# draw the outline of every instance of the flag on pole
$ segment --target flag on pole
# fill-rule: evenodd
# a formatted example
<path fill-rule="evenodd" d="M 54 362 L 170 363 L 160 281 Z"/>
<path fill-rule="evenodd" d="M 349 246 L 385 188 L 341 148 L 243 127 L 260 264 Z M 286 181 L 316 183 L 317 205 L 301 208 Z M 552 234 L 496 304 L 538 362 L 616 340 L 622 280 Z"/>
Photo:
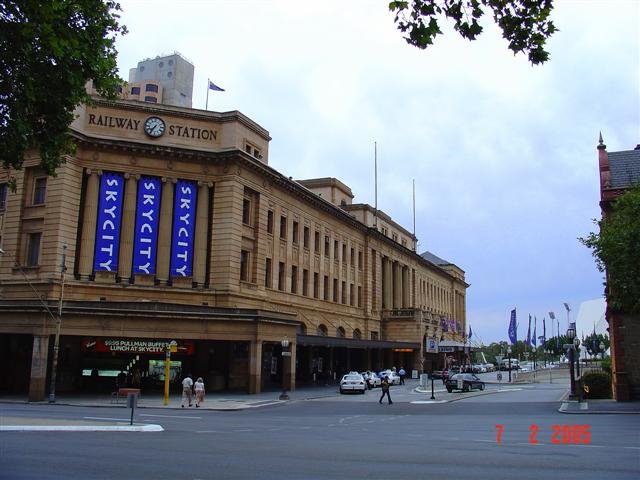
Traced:
<path fill-rule="evenodd" d="M 514 345 L 515 345 L 517 341 L 517 332 L 516 313 L 516 309 L 514 308 L 511 312 L 510 322 L 509 326 L 508 331 L 509 338 L 513 346 Z"/>
<path fill-rule="evenodd" d="M 528 332 L 527 333 L 525 345 L 528 346 L 531 344 L 531 332 L 530 328 L 531 322 L 531 315 L 529 314 Z"/>
<path fill-rule="evenodd" d="M 543 337 L 542 343 L 543 341 L 543 347 L 545 343 L 546 345 L 546 324 L 545 317 L 543 317 Z"/>
<path fill-rule="evenodd" d="M 534 329 L 532 341 L 534 347 L 538 346 L 537 345 L 537 338 L 536 334 L 537 326 L 537 317 L 534 317 Z"/>
<path fill-rule="evenodd" d="M 472 336 L 472 331 L 471 326 L 469 326 L 469 330 L 468 339 L 470 340 Z"/>
<path fill-rule="evenodd" d="M 211 81 L 210 80 L 208 81 L 209 85 L 208 88 L 215 91 L 225 91 L 224 89 L 218 86 Z"/>

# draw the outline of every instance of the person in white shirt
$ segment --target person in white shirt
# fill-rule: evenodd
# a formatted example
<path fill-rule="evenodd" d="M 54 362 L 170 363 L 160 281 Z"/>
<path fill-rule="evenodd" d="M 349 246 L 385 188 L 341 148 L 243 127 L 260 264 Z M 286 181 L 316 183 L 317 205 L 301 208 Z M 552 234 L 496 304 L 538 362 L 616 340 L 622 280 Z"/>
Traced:
<path fill-rule="evenodd" d="M 188 406 L 191 407 L 192 405 L 192 395 L 193 381 L 191 378 L 191 373 L 184 378 L 182 382 L 183 389 L 182 398 L 182 408 L 186 407 L 185 406 L 185 400 L 188 400 Z"/>
<path fill-rule="evenodd" d="M 195 399 L 196 407 L 199 407 L 201 403 L 203 403 L 204 399 L 205 391 L 204 385 L 202 377 L 198 377 L 198 378 L 194 385 L 195 395 Z"/>

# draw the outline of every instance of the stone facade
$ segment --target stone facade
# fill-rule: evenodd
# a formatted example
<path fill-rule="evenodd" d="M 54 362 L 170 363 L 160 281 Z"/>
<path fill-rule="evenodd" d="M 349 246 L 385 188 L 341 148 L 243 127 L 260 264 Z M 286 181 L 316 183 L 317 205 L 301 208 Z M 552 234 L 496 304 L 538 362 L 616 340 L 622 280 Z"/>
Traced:
<path fill-rule="evenodd" d="M 255 392 L 283 381 L 288 388 L 323 375 L 397 365 L 422 370 L 427 339 L 461 340 L 466 329 L 464 272 L 454 265 L 438 266 L 415 253 L 416 238 L 381 212 L 375 212 L 399 238 L 374 223 L 367 206 L 351 206 L 351 190 L 336 178 L 295 181 L 268 167 L 269 132 L 238 112 L 217 113 L 131 101 L 106 101 L 96 97 L 94 107 L 80 106 L 72 130 L 79 148 L 60 168 L 56 177 L 43 176 L 37 155 L 26 157 L 23 170 L 4 174 L 0 182 L 15 177 L 17 190 L 8 193 L 1 213 L 3 255 L 0 259 L 0 343 L 16 356 L 25 343 L 15 335 L 32 335 L 30 365 L 16 365 L 15 375 L 30 369 L 29 398 L 41 399 L 45 394 L 58 310 L 62 317 L 58 387 L 73 390 L 81 383 L 99 385 L 102 373 L 124 368 L 117 360 L 127 360 L 126 369 L 141 368 L 150 373 L 158 354 L 144 354 L 150 342 L 176 340 L 189 346 L 176 354 L 183 368 L 202 372 L 210 384 Z M 286 369 L 279 342 L 286 337 L 291 341 L 291 369 Z M 96 344 L 105 349 L 118 341 L 129 346 L 129 353 L 92 350 Z M 138 253 L 154 251 L 153 261 L 140 266 Z M 146 216 L 158 223 L 141 225 L 139 211 L 148 203 Z M 444 330 L 442 319 L 453 320 L 457 331 Z M 174 265 L 179 256 L 186 264 L 188 275 Z M 107 202 L 122 197 L 117 209 Z M 186 189 L 193 196 L 179 200 Z M 62 256 L 67 271 L 61 273 Z"/>

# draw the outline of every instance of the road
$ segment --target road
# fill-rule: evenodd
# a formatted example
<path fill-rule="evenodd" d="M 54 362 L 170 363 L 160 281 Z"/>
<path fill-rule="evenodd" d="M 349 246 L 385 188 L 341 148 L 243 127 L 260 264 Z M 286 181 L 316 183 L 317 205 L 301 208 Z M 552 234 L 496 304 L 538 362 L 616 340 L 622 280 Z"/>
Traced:
<path fill-rule="evenodd" d="M 640 415 L 568 415 L 557 412 L 564 389 L 559 385 L 539 384 L 504 387 L 491 386 L 487 392 L 469 394 L 438 392 L 435 397 L 448 403 L 428 403 L 430 395 L 418 394 L 396 387 L 392 389 L 393 405 L 378 404 L 379 389 L 364 395 L 336 396 L 233 412 L 182 410 L 140 409 L 136 411 L 136 422 L 161 424 L 166 431 L 154 433 L 119 432 L 0 432 L 0 478 L 5 479 L 221 479 L 347 479 L 500 478 L 537 479 L 546 475 L 566 479 L 640 478 Z M 92 408 L 38 405 L 5 405 L 1 406 L 3 416 L 57 417 L 78 420 L 92 418 L 104 421 L 128 420 L 128 410 L 121 408 Z M 588 426 L 589 438 L 583 436 L 562 438 L 563 425 Z M 559 429 L 558 444 L 553 443 L 554 428 Z M 502 425 L 499 441 L 497 425 Z"/>

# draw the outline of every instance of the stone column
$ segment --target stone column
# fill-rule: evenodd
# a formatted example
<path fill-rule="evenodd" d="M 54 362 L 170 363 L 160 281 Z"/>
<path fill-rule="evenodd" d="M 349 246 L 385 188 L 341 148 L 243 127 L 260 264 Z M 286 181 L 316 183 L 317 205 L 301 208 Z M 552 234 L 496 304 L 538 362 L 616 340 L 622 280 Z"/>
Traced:
<path fill-rule="evenodd" d="M 93 267 L 95 243 L 99 190 L 100 172 L 88 169 L 86 172 L 88 176 L 86 190 L 84 197 L 83 217 L 78 271 L 80 278 L 87 279 L 93 274 Z"/>
<path fill-rule="evenodd" d="M 287 389 L 290 391 L 294 391 L 296 382 L 296 355 L 297 351 L 296 344 L 292 342 L 289 346 L 289 350 L 292 356 L 288 357 L 283 357 L 284 361 L 287 365 L 286 373 L 287 373 L 285 378 L 286 380 Z"/>
<path fill-rule="evenodd" d="M 262 341 L 251 341 L 249 353 L 249 393 L 252 394 L 261 392 L 261 381 L 262 359 Z"/>
<path fill-rule="evenodd" d="M 193 271 L 193 282 L 201 286 L 204 284 L 207 264 L 207 254 L 208 222 L 209 214 L 208 210 L 209 202 L 209 189 L 211 185 L 205 182 L 198 182 L 198 190 L 195 231 Z"/>
<path fill-rule="evenodd" d="M 45 400 L 47 371 L 49 340 L 49 335 L 34 335 L 33 340 L 31 367 L 31 372 L 28 397 L 29 402 L 38 402 Z"/>
<path fill-rule="evenodd" d="M 163 185 L 162 190 L 159 224 L 158 245 L 157 260 L 156 279 L 160 282 L 166 284 L 169 279 L 170 258 L 171 250 L 173 205 L 174 199 L 175 179 L 162 178 Z"/>
<path fill-rule="evenodd" d="M 407 266 L 401 266 L 402 280 L 402 308 L 410 308 L 410 293 L 409 274 L 409 270 Z"/>
<path fill-rule="evenodd" d="M 122 279 L 127 284 L 131 278 L 132 270 L 133 244 L 136 215 L 137 191 L 137 184 L 139 179 L 139 175 L 132 175 L 127 172 L 124 176 L 126 180 L 124 192 L 123 211 L 119 249 L 118 270 L 118 277 Z"/>

